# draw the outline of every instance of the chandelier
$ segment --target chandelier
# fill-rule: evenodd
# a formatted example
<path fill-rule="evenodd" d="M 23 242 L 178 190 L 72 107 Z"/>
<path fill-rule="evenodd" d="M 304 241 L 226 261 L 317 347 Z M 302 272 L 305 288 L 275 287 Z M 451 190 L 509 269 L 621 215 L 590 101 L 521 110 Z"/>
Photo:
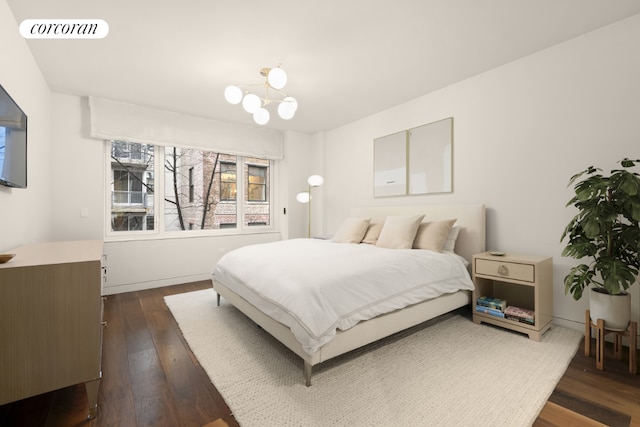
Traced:
<path fill-rule="evenodd" d="M 292 118 L 297 110 L 298 106 L 297 101 L 280 90 L 287 84 L 287 75 L 283 69 L 279 67 L 273 68 L 264 68 L 260 70 L 260 74 L 265 78 L 265 82 L 248 85 L 234 85 L 228 86 L 225 90 L 225 99 L 230 103 L 235 105 L 242 103 L 243 109 L 247 112 L 253 115 L 254 120 L 258 125 L 263 125 L 269 122 L 270 114 L 266 107 L 272 103 L 278 103 L 277 112 L 281 119 L 288 120 Z M 264 90 L 264 96 L 260 96 L 249 91 L 249 87 L 263 86 Z M 278 98 L 271 98 L 275 96 Z"/>

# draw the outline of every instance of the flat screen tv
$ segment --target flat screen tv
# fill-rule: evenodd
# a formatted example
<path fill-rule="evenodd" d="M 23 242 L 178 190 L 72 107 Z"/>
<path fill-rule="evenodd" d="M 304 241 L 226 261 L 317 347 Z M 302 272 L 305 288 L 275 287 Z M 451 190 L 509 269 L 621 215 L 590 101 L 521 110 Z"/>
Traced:
<path fill-rule="evenodd" d="M 8 187 L 27 188 L 27 116 L 4 89 L 0 84 L 0 184 Z"/>

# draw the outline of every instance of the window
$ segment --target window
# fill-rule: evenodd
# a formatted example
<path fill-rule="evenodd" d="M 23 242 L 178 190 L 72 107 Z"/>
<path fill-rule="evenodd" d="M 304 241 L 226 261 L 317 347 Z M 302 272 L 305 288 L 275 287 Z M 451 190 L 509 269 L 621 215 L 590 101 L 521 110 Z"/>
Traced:
<path fill-rule="evenodd" d="M 267 167 L 262 166 L 248 165 L 248 201 L 255 201 L 262 202 L 266 201 L 266 177 Z"/>
<path fill-rule="evenodd" d="M 113 141 L 111 145 L 110 156 L 111 172 L 110 176 L 111 208 L 111 231 L 154 230 L 154 208 L 153 187 L 154 151 L 152 145 L 141 144 L 118 141 Z"/>
<path fill-rule="evenodd" d="M 119 141 L 109 141 L 110 151 L 111 232 L 143 232 L 155 234 L 193 230 L 239 230 L 260 227 L 267 227 L 271 225 L 270 183 L 273 172 L 272 162 L 267 159 L 245 157 L 181 147 L 163 147 Z M 161 179 L 154 181 L 155 169 L 162 170 Z M 154 215 L 157 210 L 162 215 Z"/>
<path fill-rule="evenodd" d="M 220 166 L 220 195 L 221 200 L 235 200 L 236 198 L 237 187 L 236 184 L 236 163 L 231 163 L 223 162 Z"/>
<path fill-rule="evenodd" d="M 252 227 L 270 225 L 270 204 L 268 200 L 268 190 L 269 164 L 269 160 L 257 158 L 245 158 L 245 185 L 247 189 L 245 198 L 244 211 L 245 226 Z"/>
<path fill-rule="evenodd" d="M 235 175 L 237 157 L 232 155 L 177 147 L 165 147 L 165 182 L 172 184 L 165 187 L 165 196 L 164 219 L 166 231 L 220 229 L 222 224 L 235 224 L 237 220 L 236 184 Z"/>
<path fill-rule="evenodd" d="M 114 204 L 119 205 L 142 205 L 144 196 L 143 191 L 143 171 L 137 171 L 117 170 L 116 168 L 113 172 L 114 182 L 114 189 L 113 193 L 114 197 Z"/>
<path fill-rule="evenodd" d="M 137 214 L 124 213 L 118 215 L 113 218 L 112 222 L 114 231 L 123 231 L 142 230 L 145 223 L 145 215 Z M 146 225 L 149 226 L 148 222 Z"/>

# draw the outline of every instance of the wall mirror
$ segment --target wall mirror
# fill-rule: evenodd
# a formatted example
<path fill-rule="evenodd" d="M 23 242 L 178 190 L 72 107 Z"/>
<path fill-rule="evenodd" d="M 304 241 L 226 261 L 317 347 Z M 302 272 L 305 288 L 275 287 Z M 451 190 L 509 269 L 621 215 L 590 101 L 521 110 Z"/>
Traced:
<path fill-rule="evenodd" d="M 452 192 L 452 174 L 453 164 L 452 151 L 453 117 L 374 139 L 374 197 L 381 197 Z"/>

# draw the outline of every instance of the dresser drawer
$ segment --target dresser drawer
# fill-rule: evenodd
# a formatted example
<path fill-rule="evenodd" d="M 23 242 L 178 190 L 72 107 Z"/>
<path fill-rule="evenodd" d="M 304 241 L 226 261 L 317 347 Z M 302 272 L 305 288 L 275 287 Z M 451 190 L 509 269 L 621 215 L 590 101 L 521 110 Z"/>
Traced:
<path fill-rule="evenodd" d="M 530 282 L 535 282 L 534 265 L 515 263 L 503 261 L 494 261 L 482 259 L 475 259 L 475 274 L 500 277 Z"/>

